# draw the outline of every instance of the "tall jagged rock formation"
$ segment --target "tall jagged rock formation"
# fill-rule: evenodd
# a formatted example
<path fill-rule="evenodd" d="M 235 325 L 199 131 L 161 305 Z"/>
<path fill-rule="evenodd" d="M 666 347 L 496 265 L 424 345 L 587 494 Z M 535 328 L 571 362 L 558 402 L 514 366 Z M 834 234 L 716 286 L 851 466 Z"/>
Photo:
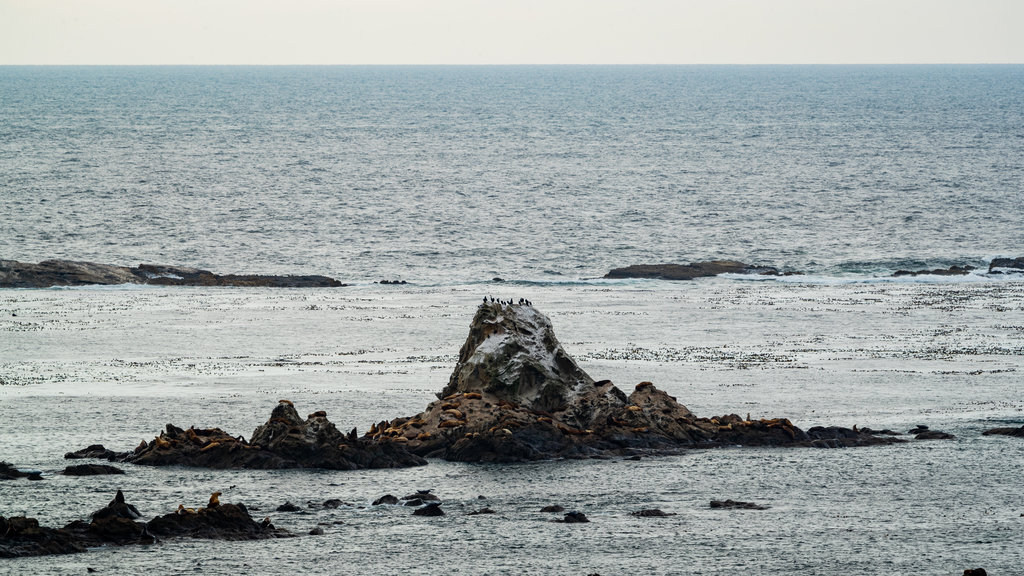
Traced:
<path fill-rule="evenodd" d="M 416 454 L 460 461 L 489 461 L 506 462 L 563 457 L 580 457 L 641 452 L 668 452 L 684 448 L 730 445 L 856 445 L 888 441 L 857 433 L 848 435 L 829 428 L 820 436 L 806 433 L 784 419 L 750 421 L 733 414 L 717 418 L 698 418 L 672 397 L 649 382 L 638 383 L 629 396 L 608 380 L 596 381 L 578 366 L 556 339 L 550 320 L 531 305 L 487 302 L 479 306 L 449 383 L 425 411 L 413 417 L 381 422 L 369 431 L 369 437 L 398 439 Z"/>

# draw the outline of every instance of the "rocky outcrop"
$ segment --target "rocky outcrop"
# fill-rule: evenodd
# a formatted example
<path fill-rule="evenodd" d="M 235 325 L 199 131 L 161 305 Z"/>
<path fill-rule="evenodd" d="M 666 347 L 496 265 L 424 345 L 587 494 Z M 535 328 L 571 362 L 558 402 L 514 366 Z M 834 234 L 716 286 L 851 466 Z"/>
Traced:
<path fill-rule="evenodd" d="M 152 441 L 141 445 L 125 460 L 131 463 L 156 466 L 177 465 L 224 469 L 233 468 L 271 469 L 294 468 L 319 468 L 349 470 L 369 468 L 388 468 L 405 467 L 426 464 L 424 459 L 408 452 L 401 441 L 388 437 L 378 438 L 359 438 L 354 429 L 348 434 L 342 433 L 326 418 L 326 412 L 318 411 L 303 420 L 290 401 L 282 400 L 273 410 L 268 421 L 255 429 L 249 441 L 240 436 L 233 436 L 218 428 L 206 429 L 182 429 L 170 424 Z"/>
<path fill-rule="evenodd" d="M 989 274 L 1018 273 L 1024 273 L 1024 257 L 1018 257 L 1014 258 L 996 258 L 991 261 L 989 267 Z"/>
<path fill-rule="evenodd" d="M 221 275 L 202 269 L 174 266 L 141 264 L 134 268 L 97 263 L 63 260 L 47 260 L 37 264 L 20 262 L 12 260 L 0 260 L 0 288 L 43 288 L 56 286 L 143 284 L 183 286 L 240 286 L 263 287 L 338 287 L 346 285 L 339 281 L 325 276 L 311 275 Z"/>
<path fill-rule="evenodd" d="M 976 268 L 974 266 L 966 265 L 960 266 L 954 265 L 946 269 L 936 269 L 930 270 L 924 269 L 915 271 L 903 270 L 898 270 L 891 275 L 894 277 L 926 275 L 941 276 L 951 276 L 966 275 Z"/>
<path fill-rule="evenodd" d="M 739 509 L 762 510 L 767 510 L 766 506 L 761 505 L 751 502 L 735 501 L 728 499 L 723 501 L 715 500 L 710 500 L 710 508 L 719 509 Z"/>
<path fill-rule="evenodd" d="M 991 435 L 1000 435 L 1024 438 L 1024 426 L 1018 427 L 1020 428 L 1006 427 L 995 428 L 984 431 L 982 434 L 986 436 Z"/>
<path fill-rule="evenodd" d="M 195 509 L 180 507 L 177 512 L 156 517 L 148 522 L 139 522 L 142 515 L 134 506 L 126 502 L 123 494 L 119 489 L 112 501 L 92 514 L 89 521 L 74 521 L 60 529 L 41 527 L 34 518 L 17 517 L 6 519 L 0 516 L 0 557 L 14 557 L 85 552 L 87 548 L 108 545 L 152 544 L 159 538 L 174 538 L 185 537 L 224 540 L 248 540 L 287 537 L 293 536 L 289 532 L 274 528 L 267 519 L 260 523 L 254 522 L 243 504 L 221 504 L 218 499 L 219 493 L 214 493 L 206 507 Z"/>
<path fill-rule="evenodd" d="M 66 476 L 82 476 L 105 475 L 111 475 L 124 474 L 124 471 L 114 466 L 97 464 L 84 464 L 65 467 L 62 474 Z"/>
<path fill-rule="evenodd" d="M 110 450 L 99 444 L 94 444 L 77 451 L 64 453 L 64 459 L 106 459 L 110 461 L 121 460 L 128 456 L 131 452 L 117 452 Z"/>
<path fill-rule="evenodd" d="M 608 380 L 595 381 L 581 369 L 557 341 L 549 319 L 530 305 L 505 302 L 484 302 L 477 311 L 449 383 L 425 411 L 412 417 L 380 422 L 364 437 L 373 440 L 390 439 L 401 442 L 416 454 L 456 461 L 511 462 L 554 458 L 575 458 L 655 452 L 662 453 L 693 447 L 752 445 L 839 447 L 891 443 L 899 440 L 842 428 L 819 428 L 805 433 L 785 418 L 752 420 L 734 414 L 713 418 L 700 418 L 650 382 L 641 382 L 627 395 Z"/>
<path fill-rule="evenodd" d="M 715 261 L 696 262 L 688 264 L 642 264 L 613 269 L 604 278 L 646 278 L 672 280 L 691 280 L 697 278 L 715 276 L 728 273 L 777 276 L 782 275 L 778 269 L 767 266 L 745 264 L 737 261 L 723 260 L 713 260 Z"/>
<path fill-rule="evenodd" d="M 36 518 L 20 517 L 6 518 L 0 515 L 0 558 L 8 558 L 86 552 L 86 546 L 67 531 L 63 530 L 40 526 Z"/>

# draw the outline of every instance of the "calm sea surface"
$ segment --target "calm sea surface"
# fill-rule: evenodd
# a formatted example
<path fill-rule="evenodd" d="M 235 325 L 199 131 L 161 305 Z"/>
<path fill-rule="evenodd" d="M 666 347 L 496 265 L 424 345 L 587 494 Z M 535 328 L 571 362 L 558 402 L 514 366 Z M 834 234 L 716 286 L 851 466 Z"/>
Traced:
<path fill-rule="evenodd" d="M 1024 66 L 928 67 L 0 68 L 0 257 L 28 261 L 65 258 L 130 265 L 145 262 L 200 266 L 220 272 L 323 273 L 355 285 L 336 289 L 285 289 L 122 287 L 0 291 L 0 458 L 47 479 L 0 482 L 0 516 L 29 515 L 52 527 L 88 517 L 119 489 L 148 517 L 203 503 L 214 490 L 301 535 L 320 524 L 326 534 L 271 542 L 224 543 L 183 540 L 62 557 L 0 560 L 0 574 L 165 573 L 503 574 L 952 575 L 980 565 L 994 576 L 1024 574 L 1024 440 L 980 435 L 986 428 L 1024 425 L 1024 276 L 887 278 L 895 269 L 986 263 L 995 256 L 1024 256 Z M 63 477 L 64 452 L 96 443 L 127 451 L 171 423 L 250 435 L 282 397 L 304 414 L 323 409 L 342 430 L 419 412 L 446 383 L 481 295 L 528 298 L 550 317 L 561 342 L 589 374 L 626 388 L 650 379 L 700 415 L 786 416 L 803 429 L 820 424 L 908 430 L 919 423 L 955 434 L 957 439 L 861 449 L 721 449 L 660 458 L 564 461 L 504 466 L 433 462 L 424 468 L 372 471 L 219 471 L 125 466 L 125 476 Z M 597 280 L 613 266 L 730 257 L 808 273 L 779 279 L 712 278 L 691 282 Z M 370 507 L 376 497 L 429 488 L 443 498 L 446 517 L 421 519 L 403 507 Z M 591 524 L 559 525 L 538 510 L 550 503 L 585 512 Z M 710 499 L 762 502 L 767 511 L 712 511 Z M 645 507 L 678 514 L 665 519 L 630 516 Z M 334 510 L 311 506 L 330 497 L 351 503 Z M 274 511 L 287 500 L 301 505 L 300 514 Z M 402 287 L 372 284 L 382 278 L 409 280 Z M 488 505 L 497 515 L 467 516 Z"/>

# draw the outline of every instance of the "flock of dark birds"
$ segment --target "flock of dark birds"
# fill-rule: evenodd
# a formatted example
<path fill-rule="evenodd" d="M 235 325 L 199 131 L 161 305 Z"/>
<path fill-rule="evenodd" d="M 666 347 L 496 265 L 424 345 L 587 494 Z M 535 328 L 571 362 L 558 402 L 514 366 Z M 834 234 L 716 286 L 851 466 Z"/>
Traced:
<path fill-rule="evenodd" d="M 483 305 L 495 304 L 512 306 L 521 305 L 532 306 L 532 303 L 528 300 L 524 298 L 519 298 L 518 303 L 513 299 L 509 299 L 508 301 L 496 299 L 486 295 L 483 299 Z"/>

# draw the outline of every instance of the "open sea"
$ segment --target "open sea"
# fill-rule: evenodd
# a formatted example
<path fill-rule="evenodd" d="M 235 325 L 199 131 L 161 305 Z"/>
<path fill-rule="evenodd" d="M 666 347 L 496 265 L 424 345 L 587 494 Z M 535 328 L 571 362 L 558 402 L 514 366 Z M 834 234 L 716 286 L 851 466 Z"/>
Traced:
<path fill-rule="evenodd" d="M 993 576 L 1024 575 L 1024 439 L 981 435 L 987 428 L 1024 425 L 1024 275 L 985 276 L 991 258 L 1024 256 L 1024 66 L 523 67 L 0 67 L 0 258 L 31 262 L 59 258 L 125 265 L 152 263 L 201 267 L 220 273 L 327 274 L 352 285 L 328 290 L 133 286 L 0 290 L 0 460 L 44 473 L 45 481 L 0 481 L 0 516 L 30 515 L 53 527 L 87 517 L 121 490 L 147 517 L 202 504 L 214 490 L 303 537 L 284 540 L 234 543 L 181 540 L 67 556 L 0 560 L 0 574 L 173 573 L 489 574 L 954 575 L 982 566 Z M 420 412 L 446 384 L 478 303 L 484 295 L 529 299 L 550 318 L 564 347 L 594 379 L 612 379 L 622 390 L 649 379 L 701 416 L 789 417 L 797 426 L 834 425 L 908 430 L 919 423 L 957 435 L 956 439 L 839 450 L 728 448 L 654 458 L 483 465 L 431 461 L 425 468 L 359 471 L 218 471 L 124 465 L 125 476 L 65 477 L 63 453 L 96 443 L 127 451 L 171 423 L 250 435 L 282 397 L 294 401 L 301 415 L 324 409 L 341 430 Z M 614 266 L 724 258 L 804 273 L 785 277 L 724 276 L 687 282 L 601 279 Z M 407 507 L 369 506 L 379 496 L 430 488 L 444 500 L 444 518 L 413 517 Z M 890 277 L 895 270 L 977 265 L 969 276 Z M 552 503 L 587 514 L 590 524 L 557 524 L 539 509 Z M 728 498 L 766 504 L 768 510 L 713 510 L 708 502 Z M 645 507 L 677 514 L 663 519 L 630 516 Z M 335 510 L 310 505 L 330 498 L 350 503 Z M 304 507 L 298 514 L 274 511 L 287 500 Z M 486 505 L 498 514 L 467 516 Z"/>

